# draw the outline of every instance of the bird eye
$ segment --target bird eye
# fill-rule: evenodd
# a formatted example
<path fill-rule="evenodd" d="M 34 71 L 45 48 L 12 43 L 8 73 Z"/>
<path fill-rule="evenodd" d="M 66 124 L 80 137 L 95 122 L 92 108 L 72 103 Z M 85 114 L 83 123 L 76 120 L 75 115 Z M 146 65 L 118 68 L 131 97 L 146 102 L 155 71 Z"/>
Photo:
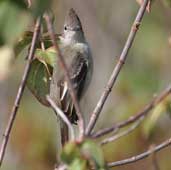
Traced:
<path fill-rule="evenodd" d="M 68 27 L 64 26 L 64 30 L 67 30 L 67 28 Z"/>

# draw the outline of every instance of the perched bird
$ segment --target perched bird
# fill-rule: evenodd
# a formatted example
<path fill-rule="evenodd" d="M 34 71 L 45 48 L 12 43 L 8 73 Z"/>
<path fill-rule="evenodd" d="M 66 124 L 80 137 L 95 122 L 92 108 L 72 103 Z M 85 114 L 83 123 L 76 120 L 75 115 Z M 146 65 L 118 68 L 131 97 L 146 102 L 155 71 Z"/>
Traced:
<path fill-rule="evenodd" d="M 77 97 L 78 101 L 80 101 L 90 83 L 92 75 L 93 69 L 93 61 L 90 49 L 85 37 L 82 27 L 81 21 L 80 20 L 74 9 L 70 9 L 66 17 L 64 25 L 63 34 L 59 38 L 58 44 L 61 52 L 69 69 L 69 73 L 71 81 Z M 71 123 L 76 124 L 78 119 L 71 97 L 69 93 L 68 84 L 65 78 L 62 70 L 58 63 L 58 58 L 56 58 L 56 63 L 53 70 L 52 78 L 50 86 L 50 96 L 62 110 L 67 116 Z M 63 145 L 68 139 L 68 131 L 67 127 L 64 122 L 60 119 L 61 125 L 61 140 Z"/>

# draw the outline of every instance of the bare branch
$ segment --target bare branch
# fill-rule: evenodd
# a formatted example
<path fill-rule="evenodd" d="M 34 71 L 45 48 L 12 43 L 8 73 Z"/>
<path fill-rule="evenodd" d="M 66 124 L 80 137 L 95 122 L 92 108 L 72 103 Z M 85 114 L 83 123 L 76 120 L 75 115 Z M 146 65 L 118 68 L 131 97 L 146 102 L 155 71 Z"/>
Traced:
<path fill-rule="evenodd" d="M 29 52 L 28 58 L 24 71 L 17 94 L 15 100 L 12 110 L 10 114 L 10 119 L 9 117 L 8 123 L 6 127 L 5 132 L 3 136 L 3 140 L 0 149 L 0 165 L 1 167 L 2 163 L 5 153 L 6 149 L 10 134 L 12 128 L 16 117 L 19 106 L 24 90 L 26 83 L 27 77 L 31 67 L 31 62 L 34 56 L 35 51 L 35 47 L 38 37 L 39 37 L 40 29 L 41 18 L 38 18 L 34 29 L 34 32 L 31 45 Z"/>
<path fill-rule="evenodd" d="M 70 129 L 71 135 L 71 140 L 74 140 L 75 138 L 74 128 L 73 127 L 71 123 L 68 119 L 67 117 L 63 112 L 55 103 L 50 97 L 51 96 L 47 96 L 47 99 L 50 104 L 52 108 L 55 112 L 56 114 L 60 116 L 61 119 L 65 122 L 68 127 L 69 131 Z"/>
<path fill-rule="evenodd" d="M 80 109 L 77 98 L 75 92 L 75 91 L 70 80 L 69 72 L 63 56 L 62 55 L 58 45 L 56 42 L 54 28 L 53 28 L 51 20 L 48 14 L 45 14 L 45 18 L 47 25 L 50 36 L 52 40 L 52 42 L 56 51 L 56 53 L 59 55 L 57 56 L 59 59 L 59 63 L 64 72 L 65 77 L 69 87 L 69 91 L 74 105 L 79 119 L 79 126 L 80 138 L 82 138 L 84 134 L 85 129 L 84 124 L 85 124 L 84 121 L 83 116 Z"/>
<path fill-rule="evenodd" d="M 144 116 L 142 117 L 135 122 L 136 123 L 131 126 L 131 127 L 124 131 L 119 133 L 118 134 L 108 138 L 104 139 L 101 143 L 101 145 L 108 144 L 106 143 L 112 142 L 120 138 L 129 134 L 135 130 L 141 123 L 144 119 L 146 117 Z"/>
<path fill-rule="evenodd" d="M 108 82 L 106 87 L 99 100 L 92 114 L 88 125 L 86 131 L 86 135 L 90 135 L 94 127 L 102 109 L 104 105 L 104 104 L 108 97 L 121 70 L 124 64 L 127 57 L 128 52 L 132 45 L 135 37 L 138 30 L 143 17 L 145 12 L 145 10 L 149 0 L 144 0 L 144 1 L 140 8 L 133 24 L 130 32 L 124 47 L 122 52 L 119 58 L 119 60 L 113 71 L 113 72 Z"/>
<path fill-rule="evenodd" d="M 156 145 L 158 146 L 152 148 L 141 154 L 134 156 L 130 158 L 119 161 L 108 163 L 108 167 L 112 167 L 121 166 L 126 164 L 135 163 L 135 162 L 145 158 L 152 154 L 156 152 L 158 152 L 163 149 L 169 146 L 170 144 L 171 146 L 171 138 L 165 141 L 159 145 Z"/>
<path fill-rule="evenodd" d="M 157 105 L 165 99 L 171 92 L 171 86 L 170 86 L 164 90 L 159 96 L 154 98 L 151 102 L 144 107 L 144 109 L 133 116 L 130 117 L 126 120 L 116 124 L 109 128 L 107 128 L 100 130 L 92 135 L 95 138 L 100 137 L 109 133 L 113 131 L 115 131 L 115 129 L 119 129 L 129 125 L 130 124 L 138 120 L 142 117 L 147 115 L 149 112 L 150 111 Z"/>
<path fill-rule="evenodd" d="M 30 8 L 32 3 L 32 1 L 31 0 L 27 0 L 28 8 Z"/>

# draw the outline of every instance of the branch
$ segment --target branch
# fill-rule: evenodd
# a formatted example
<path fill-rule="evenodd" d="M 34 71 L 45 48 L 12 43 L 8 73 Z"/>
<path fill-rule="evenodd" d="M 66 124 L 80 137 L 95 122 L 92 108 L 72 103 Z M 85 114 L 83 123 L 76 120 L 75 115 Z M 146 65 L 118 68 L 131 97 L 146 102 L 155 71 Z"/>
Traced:
<path fill-rule="evenodd" d="M 107 128 L 100 130 L 91 136 L 93 136 L 95 138 L 100 137 L 109 133 L 113 131 L 115 131 L 115 129 L 119 129 L 124 127 L 136 121 L 142 117 L 147 115 L 149 112 L 150 111 L 157 105 L 165 99 L 171 92 L 171 86 L 170 86 L 164 90 L 161 94 L 161 95 L 153 99 L 149 104 L 144 107 L 144 109 L 133 116 L 130 117 L 126 120 L 116 124 L 109 128 Z"/>
<path fill-rule="evenodd" d="M 30 8 L 32 3 L 32 1 L 31 0 L 27 0 L 28 8 Z"/>
<path fill-rule="evenodd" d="M 106 143 L 112 142 L 118 139 L 131 133 L 132 132 L 140 125 L 143 120 L 144 120 L 145 116 L 144 116 L 140 118 L 135 122 L 136 123 L 131 126 L 131 127 L 120 133 L 111 137 L 104 139 L 101 143 L 101 145 L 108 144 Z"/>
<path fill-rule="evenodd" d="M 69 131 L 70 129 L 71 135 L 71 140 L 74 140 L 75 138 L 74 128 L 73 127 L 71 123 L 68 119 L 67 117 L 63 112 L 55 103 L 50 97 L 48 94 L 47 99 L 50 104 L 52 108 L 55 112 L 55 113 L 59 115 L 61 119 L 65 122 L 68 127 Z"/>
<path fill-rule="evenodd" d="M 141 154 L 134 156 L 130 158 L 119 161 L 108 163 L 108 167 L 112 167 L 121 166 L 126 164 L 135 163 L 135 162 L 145 158 L 152 154 L 156 152 L 158 152 L 163 149 L 169 146 L 170 144 L 171 146 L 171 138 L 165 141 L 159 145 L 156 145 L 158 146 L 152 148 Z"/>
<path fill-rule="evenodd" d="M 1 167 L 2 163 L 5 153 L 6 149 L 10 134 L 12 128 L 16 117 L 19 106 L 24 90 L 26 83 L 27 77 L 31 67 L 31 62 L 34 56 L 35 50 L 35 46 L 39 35 L 40 29 L 41 18 L 38 18 L 34 29 L 34 32 L 32 40 L 28 58 L 24 71 L 22 78 L 15 100 L 12 110 L 10 114 L 10 119 L 9 117 L 8 123 L 6 127 L 5 132 L 3 136 L 3 140 L 0 149 L 0 165 Z"/>
<path fill-rule="evenodd" d="M 86 135 L 90 135 L 94 127 L 102 109 L 110 93 L 123 66 L 127 57 L 127 55 L 132 45 L 141 22 L 145 12 L 145 10 L 149 0 L 144 0 L 143 3 L 140 8 L 133 24 L 130 32 L 124 47 L 122 52 L 119 58 L 119 60 L 113 71 L 113 72 L 108 82 L 106 87 L 99 100 L 92 114 L 86 130 Z"/>
<path fill-rule="evenodd" d="M 45 18 L 47 25 L 50 36 L 52 40 L 52 42 L 57 54 L 58 54 L 57 56 L 59 59 L 59 63 L 64 72 L 65 77 L 69 87 L 69 91 L 74 105 L 79 119 L 79 126 L 80 138 L 82 138 L 84 134 L 85 129 L 84 125 L 84 121 L 82 113 L 81 113 L 77 98 L 75 92 L 75 91 L 70 80 L 69 72 L 63 56 L 62 55 L 62 54 L 57 43 L 56 42 L 54 28 L 53 28 L 51 20 L 48 14 L 45 14 Z"/>

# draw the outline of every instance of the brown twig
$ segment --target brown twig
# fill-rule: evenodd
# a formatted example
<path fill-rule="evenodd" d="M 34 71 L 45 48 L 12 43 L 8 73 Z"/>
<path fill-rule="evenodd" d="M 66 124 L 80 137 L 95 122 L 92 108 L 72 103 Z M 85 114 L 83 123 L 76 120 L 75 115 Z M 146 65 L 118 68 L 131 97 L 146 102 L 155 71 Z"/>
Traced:
<path fill-rule="evenodd" d="M 53 28 L 51 20 L 48 14 L 45 14 L 45 18 L 47 25 L 50 36 L 52 40 L 52 42 L 57 54 L 58 54 L 57 56 L 59 59 L 59 63 L 64 72 L 65 77 L 69 87 L 69 91 L 74 105 L 79 119 L 79 126 L 80 138 L 82 138 L 84 134 L 85 129 L 84 125 L 84 121 L 83 116 L 80 109 L 77 98 L 75 92 L 75 91 L 70 80 L 69 72 L 63 56 L 62 55 L 58 45 L 56 42 L 54 28 Z"/>
<path fill-rule="evenodd" d="M 124 127 L 138 120 L 142 117 L 147 115 L 149 112 L 150 111 L 157 105 L 165 99 L 171 92 L 171 86 L 170 86 L 164 90 L 159 96 L 154 98 L 151 102 L 144 107 L 144 109 L 133 116 L 130 117 L 126 120 L 116 124 L 109 128 L 107 128 L 100 130 L 92 135 L 95 138 L 100 137 L 109 133 L 113 131 L 115 131 L 115 129 L 119 129 Z"/>
<path fill-rule="evenodd" d="M 16 117 L 19 106 L 24 90 L 26 83 L 27 77 L 31 67 L 31 62 L 33 58 L 35 51 L 35 46 L 39 35 L 40 29 L 41 18 L 38 18 L 34 29 L 34 32 L 30 49 L 28 58 L 24 71 L 22 79 L 17 93 L 13 107 L 11 112 L 10 117 L 8 121 L 8 123 L 6 127 L 5 132 L 3 136 L 3 140 L 0 149 L 0 165 L 1 167 L 2 163 L 5 153 L 6 149 L 10 134 L 12 128 Z"/>
<path fill-rule="evenodd" d="M 28 8 L 30 8 L 32 3 L 32 1 L 31 0 L 27 0 Z"/>
<path fill-rule="evenodd" d="M 90 135 L 94 127 L 102 109 L 104 105 L 104 104 L 108 97 L 121 70 L 127 57 L 128 52 L 132 45 L 141 22 L 145 12 L 145 10 L 149 0 L 144 0 L 144 1 L 140 8 L 133 24 L 130 32 L 124 47 L 122 52 L 119 58 L 119 60 L 115 67 L 111 76 L 104 91 L 101 96 L 92 114 L 86 130 L 86 135 Z"/>
<path fill-rule="evenodd" d="M 135 124 L 134 124 L 129 128 L 124 131 L 119 133 L 115 135 L 105 139 L 101 142 L 100 141 L 101 145 L 102 145 L 106 144 L 110 142 L 112 142 L 119 139 L 120 138 L 129 134 L 135 130 L 141 123 L 145 117 L 144 115 L 143 117 L 142 117 L 135 122 Z"/>
<path fill-rule="evenodd" d="M 135 163 L 135 162 L 145 158 L 152 154 L 156 152 L 159 152 L 160 150 L 165 148 L 169 146 L 170 144 L 171 146 L 171 138 L 167 140 L 160 144 L 155 147 L 152 148 L 141 154 L 134 156 L 130 158 L 119 161 L 108 163 L 108 167 L 112 167 L 121 166 L 126 164 Z"/>
<path fill-rule="evenodd" d="M 71 140 L 74 140 L 75 138 L 74 128 L 73 127 L 71 123 L 67 117 L 63 112 L 55 103 L 50 97 L 48 94 L 47 99 L 54 111 L 55 111 L 56 115 L 59 115 L 61 119 L 65 122 L 68 127 L 69 131 L 70 129 L 71 135 Z"/>

